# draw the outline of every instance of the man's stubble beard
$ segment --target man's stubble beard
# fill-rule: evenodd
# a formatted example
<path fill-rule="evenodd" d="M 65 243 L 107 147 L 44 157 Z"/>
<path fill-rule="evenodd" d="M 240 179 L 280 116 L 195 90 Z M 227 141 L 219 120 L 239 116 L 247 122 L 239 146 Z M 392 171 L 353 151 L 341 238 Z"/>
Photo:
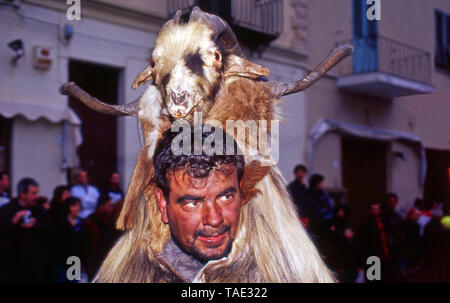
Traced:
<path fill-rule="evenodd" d="M 222 258 L 228 256 L 231 250 L 233 245 L 234 239 L 230 237 L 230 240 L 227 245 L 224 251 L 220 254 L 213 255 L 209 256 L 205 256 L 194 244 L 194 243 L 196 239 L 195 237 L 189 248 L 189 251 L 183 247 L 176 237 L 171 233 L 171 237 L 174 242 L 180 250 L 181 250 L 186 254 L 190 255 L 191 256 L 204 265 L 205 264 L 209 261 L 213 260 L 217 260 Z M 226 232 L 230 234 L 230 230 Z"/>

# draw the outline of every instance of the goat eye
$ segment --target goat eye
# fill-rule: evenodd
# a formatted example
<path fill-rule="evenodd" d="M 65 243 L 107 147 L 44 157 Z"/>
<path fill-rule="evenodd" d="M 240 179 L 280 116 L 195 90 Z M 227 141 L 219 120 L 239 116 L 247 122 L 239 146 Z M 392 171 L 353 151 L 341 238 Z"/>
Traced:
<path fill-rule="evenodd" d="M 150 63 L 151 68 L 155 68 L 156 64 L 155 60 L 152 59 Z"/>
<path fill-rule="evenodd" d="M 215 58 L 216 61 L 220 61 L 221 60 L 221 56 L 220 52 L 216 50 L 214 54 Z"/>

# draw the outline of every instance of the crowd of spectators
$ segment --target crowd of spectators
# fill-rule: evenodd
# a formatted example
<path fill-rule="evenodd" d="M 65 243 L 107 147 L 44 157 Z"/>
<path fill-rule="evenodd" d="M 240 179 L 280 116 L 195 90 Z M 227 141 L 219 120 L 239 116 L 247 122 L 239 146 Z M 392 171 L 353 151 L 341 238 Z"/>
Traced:
<path fill-rule="evenodd" d="M 82 277 L 81 281 L 87 282 L 92 280 L 110 248 L 121 235 L 115 227 L 115 220 L 121 208 L 124 194 L 119 185 L 120 174 L 114 171 L 108 175 L 105 184 L 101 190 L 89 183 L 88 171 L 80 170 L 73 186 L 60 185 L 55 188 L 51 199 L 39 195 L 39 183 L 31 178 L 22 178 L 17 185 L 17 197 L 12 199 L 10 195 L 10 179 L 7 173 L 0 172 L 0 282 L 67 282 L 68 257 L 75 256 L 80 258 Z M 450 206 L 437 202 L 429 204 L 418 198 L 404 219 L 396 210 L 399 200 L 396 194 L 388 194 L 385 201 L 369 201 L 365 221 L 357 226 L 351 224 L 348 203 L 336 202 L 324 188 L 324 175 L 312 174 L 306 187 L 307 167 L 298 164 L 294 171 L 296 179 L 287 186 L 298 211 L 299 217 L 327 263 L 342 282 L 363 282 L 365 278 L 366 259 L 374 255 L 381 259 L 382 281 L 419 281 L 430 280 L 429 276 L 436 272 L 424 273 L 423 268 L 433 269 L 433 262 L 444 262 L 444 268 L 448 268 L 449 259 L 442 260 L 441 251 L 449 252 Z M 448 272 L 444 271 L 443 276 L 448 278 Z"/>
<path fill-rule="evenodd" d="M 362 224 L 351 224 L 349 207 L 349 203 L 341 202 L 336 203 L 330 196 L 324 188 L 324 176 L 317 174 L 310 175 L 308 188 L 305 184 L 308 169 L 303 165 L 297 165 L 294 170 L 295 180 L 289 184 L 288 189 L 298 210 L 299 218 L 308 231 L 328 265 L 334 270 L 339 280 L 343 282 L 366 282 L 367 259 L 371 256 L 376 256 L 380 258 L 381 268 L 381 280 L 387 282 L 426 281 L 444 281 L 448 279 L 450 231 L 450 205 L 437 202 L 425 203 L 422 199 L 417 199 L 405 218 L 396 211 L 399 199 L 395 193 L 389 193 L 384 201 L 371 201 L 368 196 L 368 209 Z M 443 274 L 438 278 L 431 268 L 435 268 Z M 435 259 L 440 259 L 440 264 L 436 263 Z"/>
<path fill-rule="evenodd" d="M 110 173 L 104 187 L 100 190 L 89 182 L 88 172 L 82 169 L 77 175 L 76 183 L 71 186 L 65 185 L 60 185 L 55 188 L 51 200 L 39 195 L 39 183 L 31 178 L 22 178 L 17 185 L 17 198 L 10 198 L 10 183 L 8 174 L 0 172 L 0 282 L 69 282 L 67 275 L 68 266 L 67 261 L 70 256 L 78 257 L 80 261 L 81 282 L 87 282 L 93 279 L 106 254 L 120 235 L 120 231 L 116 230 L 114 223 L 120 209 L 124 195 L 119 185 L 120 175 L 117 171 Z"/>

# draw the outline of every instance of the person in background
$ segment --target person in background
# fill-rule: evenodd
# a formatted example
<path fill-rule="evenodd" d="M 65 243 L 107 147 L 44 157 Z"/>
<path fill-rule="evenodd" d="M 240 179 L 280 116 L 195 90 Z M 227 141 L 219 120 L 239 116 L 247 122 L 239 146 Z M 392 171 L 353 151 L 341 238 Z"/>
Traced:
<path fill-rule="evenodd" d="M 78 183 L 71 188 L 71 195 L 80 199 L 82 204 L 82 210 L 80 214 L 80 218 L 86 218 L 94 212 L 96 208 L 98 199 L 100 196 L 98 189 L 94 186 L 88 183 L 89 179 L 87 170 L 80 170 L 77 176 L 77 181 Z"/>
<path fill-rule="evenodd" d="M 404 232 L 405 222 L 403 218 L 396 210 L 399 200 L 398 196 L 394 193 L 389 193 L 386 198 L 385 202 L 382 209 L 382 215 L 385 226 L 385 230 L 390 253 L 390 258 L 391 264 L 390 269 L 392 269 L 392 275 L 396 275 L 399 277 L 399 273 L 403 270 L 404 250 L 405 243 L 404 242 L 405 235 Z M 419 233 L 420 231 L 420 227 L 415 220 L 415 225 L 413 226 L 419 226 Z M 418 215 L 420 216 L 420 211 Z M 414 214 L 417 215 L 417 212 Z"/>
<path fill-rule="evenodd" d="M 426 204 L 424 200 L 420 198 L 416 198 L 414 203 L 414 207 L 420 211 L 420 215 L 417 221 L 420 227 L 420 233 L 421 237 L 423 236 L 425 227 L 428 224 L 432 217 L 429 210 L 427 209 Z"/>
<path fill-rule="evenodd" d="M 304 183 L 304 179 L 307 173 L 307 169 L 305 165 L 300 164 L 294 167 L 294 171 L 295 179 L 288 186 L 288 190 L 290 193 L 293 201 L 296 206 L 298 214 L 303 224 L 307 227 L 309 222 L 309 217 L 308 213 L 311 212 L 307 203 L 307 195 L 308 189 Z"/>
<path fill-rule="evenodd" d="M 8 282 L 48 282 L 50 278 L 50 261 L 48 253 L 48 248 L 50 232 L 50 227 L 47 212 L 42 206 L 37 205 L 36 201 L 39 196 L 39 185 L 34 179 L 28 178 L 22 178 L 17 186 L 18 198 L 14 199 L 9 203 L 0 208 L 0 228 L 2 235 L 1 239 L 0 260 L 0 280 Z"/>
<path fill-rule="evenodd" d="M 328 221 L 333 217 L 333 213 L 334 203 L 332 199 L 329 195 L 324 189 L 324 183 L 325 177 L 319 174 L 315 174 L 310 177 L 309 182 L 308 198 L 311 204 L 315 209 L 318 215 L 318 219 L 320 220 L 322 224 Z"/>
<path fill-rule="evenodd" d="M 308 191 L 307 204 L 309 220 L 308 231 L 319 250 L 326 260 L 326 262 L 332 262 L 334 248 L 332 243 L 333 235 L 330 229 L 330 222 L 333 216 L 334 202 L 324 189 L 324 176 L 317 174 L 313 174 L 309 180 L 309 187 Z"/>
<path fill-rule="evenodd" d="M 404 224 L 404 252 L 405 266 L 415 263 L 420 253 L 421 245 L 420 224 L 419 226 L 418 220 L 421 214 L 417 208 L 413 207 L 408 211 L 407 218 Z"/>
<path fill-rule="evenodd" d="M 65 209 L 66 208 L 64 202 L 65 204 L 66 199 L 70 197 L 71 195 L 70 189 L 69 186 L 63 185 L 58 185 L 54 190 L 52 199 L 50 203 L 50 209 L 49 214 L 51 219 L 53 223 L 59 222 L 64 215 Z"/>
<path fill-rule="evenodd" d="M 441 223 L 441 222 L 443 215 L 443 211 L 440 203 L 435 203 L 434 207 L 430 210 L 431 219 L 427 224 L 424 229 L 423 238 L 424 246 L 429 246 L 428 243 L 433 243 L 434 239 L 440 236 L 444 230 L 444 226 Z"/>
<path fill-rule="evenodd" d="M 340 277 L 339 282 L 350 283 L 355 282 L 359 272 L 363 267 L 362 265 L 361 252 L 353 230 L 350 226 L 349 221 L 349 212 L 348 207 L 344 204 L 338 204 L 334 209 L 334 215 L 330 223 L 330 228 L 333 234 L 333 241 L 335 249 L 334 255 L 332 259 L 333 266 L 339 275 Z"/>
<path fill-rule="evenodd" d="M 43 196 L 39 196 L 41 197 L 38 197 L 36 201 L 36 205 L 38 205 L 42 207 L 47 211 L 51 210 L 50 209 L 50 204 L 48 198 Z"/>
<path fill-rule="evenodd" d="M 108 175 L 107 185 L 102 191 L 101 195 L 105 195 L 110 197 L 113 203 L 115 203 L 123 199 L 124 195 L 123 191 L 120 187 L 120 173 L 116 171 L 114 171 Z"/>
<path fill-rule="evenodd" d="M 71 256 L 76 256 L 80 258 L 81 264 L 83 266 L 87 263 L 88 245 L 88 236 L 85 224 L 85 220 L 79 217 L 80 212 L 82 207 L 80 199 L 75 197 L 68 197 L 64 203 L 64 214 L 62 220 L 55 225 L 54 236 L 54 256 L 55 280 L 58 282 L 69 282 L 66 277 L 67 265 L 67 259 Z"/>
<path fill-rule="evenodd" d="M 9 176 L 6 172 L 2 171 L 0 171 L 0 207 L 5 204 L 6 204 L 10 202 L 10 196 L 9 192 L 10 188 L 10 180 Z"/>
<path fill-rule="evenodd" d="M 102 263 L 108 252 L 122 233 L 115 228 L 115 214 L 117 211 L 116 207 L 121 205 L 118 203 L 113 203 L 111 197 L 104 195 L 99 198 L 97 207 L 95 212 L 90 215 L 86 220 L 86 226 L 89 236 L 89 252 L 86 269 L 90 280 L 94 277 L 98 269 Z"/>

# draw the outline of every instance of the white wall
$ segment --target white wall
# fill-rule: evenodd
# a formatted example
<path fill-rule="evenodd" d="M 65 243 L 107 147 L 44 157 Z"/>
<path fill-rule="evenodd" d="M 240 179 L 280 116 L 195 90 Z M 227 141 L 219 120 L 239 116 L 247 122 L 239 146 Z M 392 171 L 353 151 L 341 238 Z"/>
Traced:
<path fill-rule="evenodd" d="M 17 195 L 16 186 L 20 179 L 26 177 L 34 178 L 40 185 L 40 194 L 51 198 L 54 187 L 61 184 L 65 184 L 65 172 L 61 171 L 62 150 L 60 142 L 62 131 L 62 124 L 54 124 L 42 119 L 35 121 L 29 121 L 24 118 L 19 116 L 14 119 L 12 130 L 11 150 L 12 150 L 11 168 L 12 174 L 12 194 Z"/>
<path fill-rule="evenodd" d="M 123 70 L 119 91 L 119 103 L 125 103 L 135 100 L 143 90 L 136 92 L 131 89 L 131 84 L 139 72 L 148 64 L 148 60 L 156 35 L 149 31 L 129 28 L 113 23 L 104 22 L 85 17 L 80 21 L 68 21 L 64 11 L 53 10 L 43 7 L 23 4 L 21 10 L 23 18 L 17 15 L 12 8 L 0 5 L 0 98 L 17 102 L 39 104 L 48 106 L 67 107 L 67 98 L 59 94 L 59 87 L 68 80 L 68 65 L 70 58 L 118 67 Z M 27 121 L 23 118 L 15 118 L 12 135 L 12 164 L 13 186 L 24 175 L 35 177 L 41 184 L 42 194 L 51 195 L 54 186 L 65 182 L 65 173 L 60 171 L 61 149 L 57 139 L 61 132 L 61 125 L 41 120 L 33 122 Z M 136 118 L 119 118 L 118 127 L 119 140 L 118 147 L 118 166 L 122 174 L 122 185 L 126 189 L 140 149 Z M 53 65 L 48 71 L 36 70 L 32 65 L 32 48 L 36 45 L 52 47 L 55 53 Z M 12 53 L 6 45 L 10 41 L 21 38 L 24 42 L 26 55 L 14 67 L 10 62 Z M 67 23 L 74 27 L 74 37 L 67 46 L 61 42 L 59 36 L 61 29 Z"/>

